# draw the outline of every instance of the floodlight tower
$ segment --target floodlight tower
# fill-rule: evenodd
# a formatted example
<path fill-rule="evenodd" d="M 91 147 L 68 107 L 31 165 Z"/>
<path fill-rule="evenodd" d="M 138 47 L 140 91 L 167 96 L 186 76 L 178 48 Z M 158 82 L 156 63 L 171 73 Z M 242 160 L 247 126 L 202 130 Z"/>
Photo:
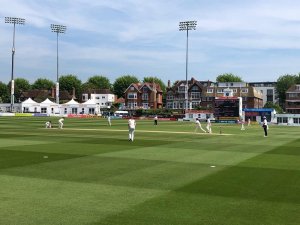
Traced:
<path fill-rule="evenodd" d="M 15 46 L 15 25 L 17 24 L 24 25 L 25 23 L 25 19 L 21 18 L 11 17 L 5 17 L 5 23 L 10 23 L 14 25 L 13 34 L 13 38 L 12 55 L 12 61 L 11 78 L 11 112 L 14 111 L 14 100 L 15 96 L 14 91 L 14 64 Z"/>
<path fill-rule="evenodd" d="M 186 47 L 186 78 L 185 95 L 185 110 L 187 113 L 189 103 L 188 100 L 188 34 L 189 30 L 196 30 L 197 21 L 184 21 L 179 23 L 179 31 L 186 31 L 187 36 Z"/>
<path fill-rule="evenodd" d="M 65 33 L 66 29 L 66 26 L 61 25 L 51 24 L 51 31 L 57 33 L 57 74 L 56 91 L 56 103 L 59 104 L 59 67 L 58 46 L 58 37 L 59 33 Z"/>

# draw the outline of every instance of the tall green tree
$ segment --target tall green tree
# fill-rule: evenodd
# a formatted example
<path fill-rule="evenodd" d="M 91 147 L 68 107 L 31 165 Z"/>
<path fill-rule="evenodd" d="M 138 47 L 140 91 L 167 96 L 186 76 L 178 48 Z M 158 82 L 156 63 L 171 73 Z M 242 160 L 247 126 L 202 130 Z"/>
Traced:
<path fill-rule="evenodd" d="M 217 82 L 243 82 L 242 78 L 231 73 L 223 73 L 225 74 L 218 75 L 216 79 Z"/>
<path fill-rule="evenodd" d="M 77 99 L 81 99 L 81 93 L 82 95 L 81 88 L 82 83 L 80 79 L 78 79 L 76 75 L 68 74 L 70 75 L 66 75 L 60 76 L 59 81 L 60 90 L 65 90 L 69 92 L 71 94 L 73 90 L 74 87 L 75 89 L 75 94 Z"/>
<path fill-rule="evenodd" d="M 148 77 L 144 77 L 143 82 L 147 82 L 151 83 L 154 82 L 159 84 L 164 94 L 166 91 L 166 86 L 162 80 L 159 78 L 150 76 Z"/>
<path fill-rule="evenodd" d="M 22 92 L 27 91 L 31 89 L 31 85 L 30 85 L 29 81 L 23 78 L 17 78 L 15 79 L 14 80 L 14 88 L 15 102 L 19 102 L 20 101 L 20 97 L 22 93 Z M 10 81 L 8 85 L 9 91 L 11 91 L 11 83 Z"/>
<path fill-rule="evenodd" d="M 285 102 L 286 96 L 286 92 L 291 86 L 297 82 L 299 78 L 297 77 L 299 76 L 295 75 L 286 74 L 281 76 L 277 79 L 276 90 L 278 94 L 279 99 L 279 103 L 281 107 L 283 107 Z"/>
<path fill-rule="evenodd" d="M 124 97 L 124 91 L 133 83 L 138 83 L 139 81 L 139 80 L 136 76 L 132 75 L 125 75 L 118 78 L 117 78 L 113 84 L 113 89 L 115 94 L 119 97 Z"/>
<path fill-rule="evenodd" d="M 53 87 L 55 87 L 55 83 L 52 81 L 48 79 L 42 78 L 38 78 L 31 86 L 32 89 L 46 90 L 50 90 Z"/>
<path fill-rule="evenodd" d="M 111 89 L 111 85 L 110 81 L 107 77 L 100 75 L 96 75 L 91 77 L 90 77 L 87 82 L 88 83 L 94 86 L 95 89 Z"/>
<path fill-rule="evenodd" d="M 0 81 L 0 103 L 6 103 L 10 102 L 10 96 L 9 89 L 7 85 Z"/>
<path fill-rule="evenodd" d="M 283 109 L 278 105 L 280 104 L 276 104 L 272 102 L 266 102 L 266 105 L 265 103 L 264 108 L 270 108 L 275 109 L 277 113 L 283 113 Z"/>

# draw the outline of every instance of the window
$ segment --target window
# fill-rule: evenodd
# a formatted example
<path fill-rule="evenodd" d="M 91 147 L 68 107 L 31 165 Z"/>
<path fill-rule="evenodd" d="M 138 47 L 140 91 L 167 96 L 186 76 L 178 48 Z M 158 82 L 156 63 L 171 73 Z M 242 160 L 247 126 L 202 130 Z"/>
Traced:
<path fill-rule="evenodd" d="M 185 92 L 185 86 L 179 86 L 178 88 L 178 92 L 183 93 Z"/>
<path fill-rule="evenodd" d="M 289 98 L 297 98 L 298 94 L 296 93 L 289 93 Z"/>
<path fill-rule="evenodd" d="M 64 108 L 64 114 L 67 114 L 67 108 Z"/>
<path fill-rule="evenodd" d="M 105 96 L 102 96 L 102 99 L 105 99 Z"/>
<path fill-rule="evenodd" d="M 95 109 L 93 108 L 89 108 L 89 114 L 95 114 Z"/>
<path fill-rule="evenodd" d="M 273 95 L 273 89 L 267 89 L 267 95 Z"/>
<path fill-rule="evenodd" d="M 192 100 L 193 99 L 197 99 L 201 97 L 200 94 L 200 92 L 192 92 L 190 93 L 191 95 Z"/>
<path fill-rule="evenodd" d="M 128 94 L 128 99 L 137 99 L 137 93 L 133 92 L 129 93 Z"/>
<path fill-rule="evenodd" d="M 224 91 L 224 89 L 217 89 L 217 93 L 223 93 Z"/>
<path fill-rule="evenodd" d="M 248 89 L 246 88 L 242 88 L 241 91 L 243 93 L 248 93 Z"/>
<path fill-rule="evenodd" d="M 278 117 L 277 120 L 278 123 L 287 123 L 288 119 L 287 117 Z"/>
<path fill-rule="evenodd" d="M 267 98 L 267 102 L 273 102 L 273 95 L 268 95 Z"/>
<path fill-rule="evenodd" d="M 192 108 L 195 108 L 199 106 L 200 104 L 201 103 L 197 101 L 193 101 L 191 105 L 192 105 Z"/>
<path fill-rule="evenodd" d="M 233 93 L 237 93 L 237 89 L 232 89 Z"/>
<path fill-rule="evenodd" d="M 171 102 L 167 102 L 167 105 L 166 105 L 168 109 L 172 109 L 173 103 Z"/>
<path fill-rule="evenodd" d="M 130 90 L 132 90 L 133 92 L 134 88 L 133 85 L 132 87 L 131 85 Z"/>
<path fill-rule="evenodd" d="M 199 87 L 197 86 L 193 86 L 191 89 L 191 91 L 198 92 L 199 91 Z"/>
<path fill-rule="evenodd" d="M 212 88 L 208 88 L 207 91 L 207 93 L 213 93 L 213 89 Z"/>
<path fill-rule="evenodd" d="M 147 103 L 143 103 L 142 105 L 143 109 L 148 109 L 149 108 L 149 104 Z"/>
<path fill-rule="evenodd" d="M 128 102 L 128 108 L 133 109 L 137 107 L 137 103 L 135 102 Z"/>
<path fill-rule="evenodd" d="M 72 114 L 77 114 L 77 110 L 79 109 L 75 108 L 72 108 Z"/>
<path fill-rule="evenodd" d="M 41 108 L 41 113 L 47 113 L 47 108 Z"/>
<path fill-rule="evenodd" d="M 84 101 L 88 100 L 88 94 L 83 94 L 82 97 L 83 102 Z"/>
<path fill-rule="evenodd" d="M 142 100 L 148 100 L 148 93 L 143 93 L 142 96 Z"/>
<path fill-rule="evenodd" d="M 148 87 L 146 86 L 143 87 L 143 92 L 148 92 Z"/>
<path fill-rule="evenodd" d="M 173 100 L 174 98 L 175 97 L 171 94 L 168 94 L 167 96 L 167 100 Z"/>
<path fill-rule="evenodd" d="M 293 118 L 293 122 L 294 124 L 298 124 L 300 120 L 300 118 Z"/>

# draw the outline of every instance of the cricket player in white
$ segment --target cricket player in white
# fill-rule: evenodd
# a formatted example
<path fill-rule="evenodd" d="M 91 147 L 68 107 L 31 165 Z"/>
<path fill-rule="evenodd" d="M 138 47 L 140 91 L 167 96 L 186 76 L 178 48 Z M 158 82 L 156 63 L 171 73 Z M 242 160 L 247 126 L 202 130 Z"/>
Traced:
<path fill-rule="evenodd" d="M 211 122 L 209 118 L 207 120 L 207 124 L 206 128 L 208 132 L 208 133 L 212 133 L 211 126 Z"/>
<path fill-rule="evenodd" d="M 59 122 L 59 129 L 63 129 L 63 124 L 64 118 L 60 118 L 62 119 L 59 119 L 58 124 Z"/>
<path fill-rule="evenodd" d="M 198 118 L 196 118 L 196 122 L 195 123 L 196 125 L 195 132 L 199 132 L 198 131 L 200 128 L 205 134 L 206 132 L 202 127 L 200 122 Z"/>
<path fill-rule="evenodd" d="M 107 117 L 109 126 L 111 126 L 111 117 L 109 116 Z"/>
<path fill-rule="evenodd" d="M 46 128 L 51 128 L 52 126 L 51 121 L 47 121 L 45 124 Z"/>
<path fill-rule="evenodd" d="M 241 120 L 241 130 L 245 130 L 244 124 L 244 120 L 242 118 Z"/>
<path fill-rule="evenodd" d="M 129 141 L 132 141 L 132 143 L 134 139 L 134 135 L 136 124 L 135 120 L 131 117 L 128 121 L 129 137 Z"/>

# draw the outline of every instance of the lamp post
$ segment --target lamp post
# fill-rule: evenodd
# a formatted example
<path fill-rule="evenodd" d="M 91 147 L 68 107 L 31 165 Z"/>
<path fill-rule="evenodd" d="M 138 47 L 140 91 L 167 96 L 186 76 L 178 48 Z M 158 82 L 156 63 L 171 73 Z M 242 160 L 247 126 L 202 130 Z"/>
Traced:
<path fill-rule="evenodd" d="M 11 113 L 14 109 L 14 100 L 15 96 L 14 91 L 14 64 L 15 46 L 15 25 L 17 24 L 24 25 L 25 23 L 25 19 L 21 18 L 9 17 L 5 17 L 5 23 L 10 23 L 14 25 L 13 34 L 13 38 L 12 55 L 12 61 L 11 78 Z"/>
<path fill-rule="evenodd" d="M 65 33 L 66 30 L 66 26 L 61 25 L 51 24 L 51 31 L 57 33 L 57 74 L 56 91 L 56 103 L 59 104 L 59 67 L 58 46 L 58 34 L 61 33 Z"/>
<path fill-rule="evenodd" d="M 179 31 L 186 31 L 187 36 L 186 47 L 186 77 L 185 94 L 185 111 L 186 113 L 189 107 L 188 106 L 189 103 L 188 102 L 188 34 L 189 30 L 196 30 L 197 21 L 184 21 L 179 23 Z"/>

